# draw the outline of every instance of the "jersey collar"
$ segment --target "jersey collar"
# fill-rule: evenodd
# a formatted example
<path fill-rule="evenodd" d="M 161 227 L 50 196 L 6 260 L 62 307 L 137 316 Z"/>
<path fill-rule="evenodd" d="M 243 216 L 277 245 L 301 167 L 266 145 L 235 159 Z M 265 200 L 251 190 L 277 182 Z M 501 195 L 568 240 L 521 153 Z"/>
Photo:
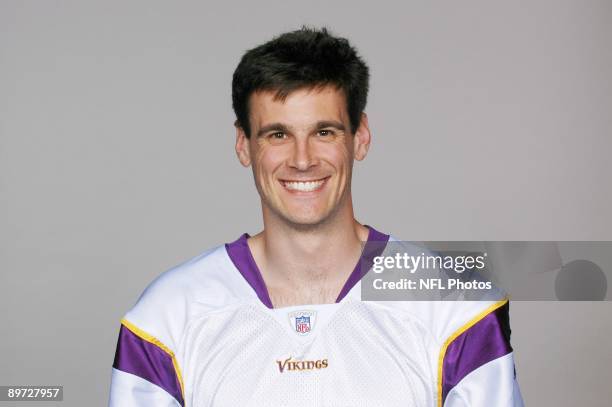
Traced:
<path fill-rule="evenodd" d="M 244 278 L 254 290 L 261 301 L 267 308 L 274 308 L 261 273 L 257 265 L 246 240 L 251 236 L 247 233 L 245 233 L 233 242 L 225 244 L 226 251 L 234 265 Z M 367 241 L 364 249 L 358 262 L 340 292 L 336 300 L 336 303 L 340 302 L 361 279 L 365 273 L 366 268 L 361 266 L 363 261 L 370 266 L 373 262 L 373 258 L 381 254 L 385 246 L 384 244 L 368 244 L 375 242 L 388 242 L 389 236 L 374 229 L 373 227 L 366 225 L 369 230 Z"/>

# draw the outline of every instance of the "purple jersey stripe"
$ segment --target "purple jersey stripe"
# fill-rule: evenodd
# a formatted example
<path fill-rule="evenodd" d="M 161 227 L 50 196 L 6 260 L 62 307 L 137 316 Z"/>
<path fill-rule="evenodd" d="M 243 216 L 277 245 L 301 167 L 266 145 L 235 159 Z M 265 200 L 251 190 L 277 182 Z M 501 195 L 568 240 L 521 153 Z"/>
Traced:
<path fill-rule="evenodd" d="M 250 236 L 245 232 L 240 238 L 233 242 L 225 245 L 228 254 L 231 260 L 240 273 L 254 290 L 261 301 L 267 308 L 274 308 L 266 286 L 260 271 L 253 257 L 248 245 L 247 240 Z M 367 242 L 361 257 L 337 298 L 335 302 L 340 302 L 347 294 L 354 285 L 363 277 L 362 268 L 363 261 L 371 265 L 373 258 L 381 254 L 389 237 L 371 227 L 366 225 L 369 230 Z M 382 244 L 372 244 L 372 242 L 385 242 Z"/>
<path fill-rule="evenodd" d="M 250 236 L 245 232 L 240 238 L 233 242 L 225 245 L 228 255 L 238 270 L 255 291 L 262 303 L 269 308 L 273 308 L 273 305 L 269 296 L 264 280 L 248 246 L 247 240 Z"/>
<path fill-rule="evenodd" d="M 159 347 L 143 339 L 127 328 L 126 326 L 122 325 L 120 331 L 113 367 L 122 371 L 133 374 L 158 386 L 175 398 L 182 407 L 184 404 L 180 384 L 170 355 Z"/>
<path fill-rule="evenodd" d="M 442 404 L 446 399 L 448 393 L 466 376 L 481 366 L 513 351 L 509 342 L 509 334 L 506 330 L 509 308 L 509 302 L 487 315 L 452 341 L 449 345 L 444 356 L 442 375 Z"/>
<path fill-rule="evenodd" d="M 389 236 L 378 231 L 371 227 L 366 225 L 369 229 L 368 239 L 364 246 L 360 259 L 338 295 L 336 302 L 340 302 L 357 283 L 367 272 L 372 266 L 374 261 L 374 257 L 381 255 L 384 250 L 389 239 Z"/>

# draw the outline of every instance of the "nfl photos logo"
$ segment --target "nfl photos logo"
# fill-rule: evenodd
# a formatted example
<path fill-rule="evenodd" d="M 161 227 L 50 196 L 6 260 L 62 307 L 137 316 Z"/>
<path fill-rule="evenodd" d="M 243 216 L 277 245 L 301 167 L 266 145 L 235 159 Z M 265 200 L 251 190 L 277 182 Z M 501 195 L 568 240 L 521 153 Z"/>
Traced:
<path fill-rule="evenodd" d="M 315 320 L 316 312 L 307 310 L 303 310 L 301 311 L 296 311 L 289 314 L 290 325 L 297 334 L 302 335 L 307 335 L 313 330 Z"/>

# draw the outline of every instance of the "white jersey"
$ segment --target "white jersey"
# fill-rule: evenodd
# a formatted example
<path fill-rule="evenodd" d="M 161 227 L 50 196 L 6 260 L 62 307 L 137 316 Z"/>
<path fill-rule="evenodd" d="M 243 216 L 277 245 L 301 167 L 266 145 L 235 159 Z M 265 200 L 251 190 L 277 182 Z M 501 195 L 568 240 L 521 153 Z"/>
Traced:
<path fill-rule="evenodd" d="M 309 305 L 273 308 L 261 274 L 248 247 L 246 233 L 234 242 L 211 250 L 163 274 L 150 285 L 122 321 L 112 375 L 110 406 L 277 407 L 357 407 L 457 406 L 484 407 L 522 406 L 509 339 L 508 301 L 492 302 L 479 301 L 459 302 L 425 301 L 403 302 L 362 301 L 360 286 L 361 270 L 356 267 L 334 304 Z M 385 241 L 390 237 L 370 228 L 369 241 Z M 363 256 L 375 256 L 364 251 Z"/>

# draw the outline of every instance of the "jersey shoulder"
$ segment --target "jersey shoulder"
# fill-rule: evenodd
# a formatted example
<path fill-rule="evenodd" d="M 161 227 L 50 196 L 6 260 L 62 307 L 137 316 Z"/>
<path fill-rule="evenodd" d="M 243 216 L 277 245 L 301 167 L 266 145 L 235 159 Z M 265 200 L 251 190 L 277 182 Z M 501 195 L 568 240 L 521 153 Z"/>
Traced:
<path fill-rule="evenodd" d="M 437 371 L 437 394 L 438 406 L 482 406 L 487 405 L 522 406 L 522 400 L 516 379 L 516 373 L 513 362 L 513 349 L 510 343 L 510 335 L 509 302 L 502 291 L 495 287 L 484 295 L 477 296 L 479 300 L 465 300 L 474 296 L 461 290 L 455 291 L 452 296 L 441 290 L 438 300 L 416 301 L 398 301 L 387 304 L 404 317 L 406 322 L 410 319 L 416 320 L 428 330 L 436 344 L 430 361 Z M 405 242 L 399 242 L 402 247 L 395 249 L 418 255 L 446 255 L 441 252 L 428 251 L 420 246 Z M 463 281 L 471 280 L 479 277 L 450 274 L 444 270 L 428 270 L 429 277 L 444 279 L 451 278 L 459 278 Z"/>
<path fill-rule="evenodd" d="M 125 315 L 121 325 L 139 330 L 155 338 L 170 348 L 176 348 L 188 321 L 194 316 L 246 300 L 253 296 L 252 290 L 237 271 L 228 256 L 225 246 L 221 245 L 211 249 L 193 258 L 162 273 L 147 286 L 134 305 Z"/>
<path fill-rule="evenodd" d="M 500 329 L 509 333 L 508 320 L 509 303 L 503 291 L 492 285 L 482 294 L 475 295 L 464 289 L 422 291 L 414 295 L 415 301 L 396 301 L 388 303 L 388 306 L 409 313 L 427 327 L 436 339 L 442 343 L 475 325 L 481 320 L 494 318 L 499 319 Z M 435 252 L 416 242 L 401 241 L 392 235 L 389 240 L 389 246 L 382 255 L 394 255 L 399 252 L 418 257 L 435 256 L 445 257 L 447 253 Z M 469 273 L 457 274 L 444 269 L 435 268 L 431 269 L 420 269 L 415 272 L 417 282 L 421 279 L 440 279 L 443 286 L 447 285 L 449 279 L 473 280 L 484 281 L 484 279 L 476 273 Z"/>
<path fill-rule="evenodd" d="M 126 314 L 121 323 L 113 367 L 109 405 L 175 405 L 184 406 L 185 390 L 181 369 L 185 356 L 181 346 L 190 320 L 199 314 L 215 310 L 242 301 L 251 294 L 249 289 L 229 258 L 225 246 L 220 246 L 207 251 L 196 257 L 163 273 L 148 285 L 135 304 Z"/>

